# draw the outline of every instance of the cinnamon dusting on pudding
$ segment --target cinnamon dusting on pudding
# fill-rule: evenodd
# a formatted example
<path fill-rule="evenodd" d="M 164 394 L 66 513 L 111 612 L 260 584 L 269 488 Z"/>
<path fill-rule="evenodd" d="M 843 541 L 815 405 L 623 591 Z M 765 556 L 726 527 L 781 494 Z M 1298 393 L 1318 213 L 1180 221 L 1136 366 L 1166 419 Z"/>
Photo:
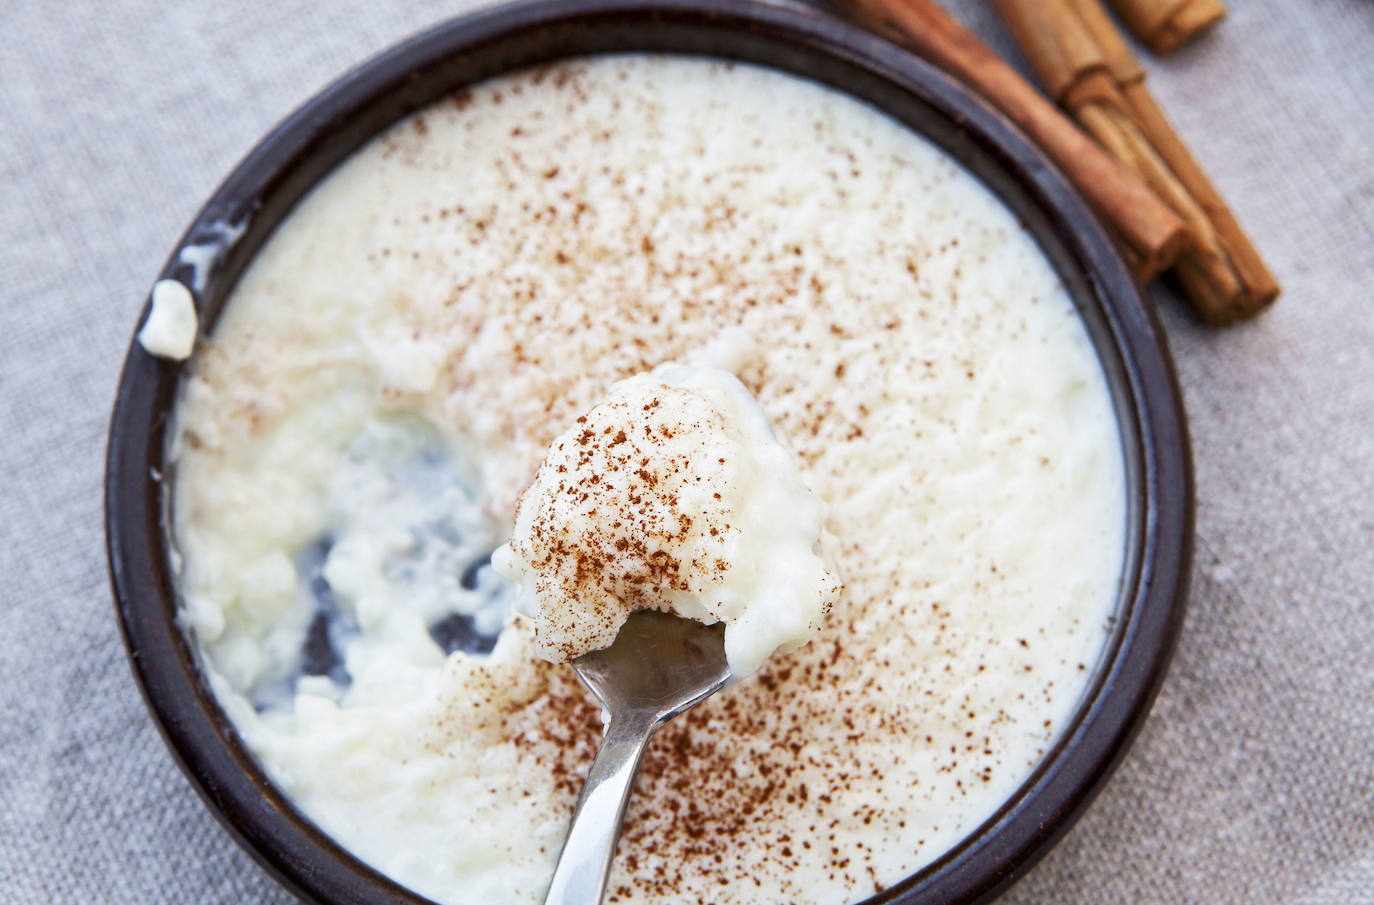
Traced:
<path fill-rule="evenodd" d="M 550 608 L 535 635 L 541 653 L 558 663 L 610 644 L 628 612 L 639 609 L 667 609 L 666 591 L 708 594 L 729 566 L 719 555 L 726 553 L 726 539 L 739 530 L 728 523 L 717 493 L 705 502 L 717 504 L 709 510 L 682 511 L 680 498 L 685 480 L 701 482 L 690 451 L 668 452 L 659 441 L 673 439 L 678 431 L 699 432 L 719 425 L 662 418 L 661 396 L 657 395 L 643 407 L 642 434 L 617 428 L 631 403 L 611 399 L 592 410 L 591 423 L 570 440 L 557 440 L 544 469 L 556 462 L 552 498 L 534 515 L 527 537 L 514 546 L 534 575 L 536 593 L 576 603 L 576 607 Z M 572 508 L 586 526 L 569 532 L 559 508 Z M 677 551 L 691 540 L 715 549 L 682 554 Z M 690 398 L 689 392 L 663 386 L 662 395 Z M 538 505 L 527 493 L 521 505 Z M 587 425 L 588 415 L 577 421 Z"/>
<path fill-rule="evenodd" d="M 536 653 L 555 663 L 610 646 L 629 613 L 641 609 L 661 610 L 708 623 L 724 622 L 726 654 L 736 678 L 753 672 L 773 651 L 794 649 L 814 635 L 839 593 L 839 585 L 816 551 L 821 539 L 823 507 L 803 482 L 797 461 L 778 443 L 756 401 L 735 377 L 718 369 L 671 364 L 622 381 L 553 443 L 530 488 L 520 497 L 512 539 L 492 556 L 495 569 L 523 586 L 516 606 L 534 619 Z"/>
<path fill-rule="evenodd" d="M 409 419 L 425 426 L 414 460 L 443 462 L 442 503 L 479 559 L 509 535 L 517 501 L 557 437 L 619 381 L 668 359 L 713 365 L 740 376 L 798 461 L 806 484 L 826 502 L 827 555 L 846 588 L 815 639 L 670 724 L 649 748 L 612 873 L 614 902 L 835 905 L 860 899 L 939 858 L 1012 796 L 1071 719 L 1103 644 L 1125 541 L 1119 440 L 1104 380 L 1072 303 L 1033 240 L 973 177 L 893 119 L 815 83 L 751 67 L 677 58 L 620 56 L 567 62 L 485 83 L 425 112 L 425 135 L 404 120 L 312 190 L 262 248 L 195 356 L 178 405 L 174 530 L 186 564 L 177 586 L 221 704 L 273 781 L 298 808 L 356 856 L 434 901 L 539 903 L 601 729 L 594 704 L 571 670 L 536 658 L 533 619 L 513 617 L 488 655 L 446 651 L 429 631 L 457 600 L 506 586 L 489 568 L 449 569 L 439 555 L 446 527 L 425 510 L 377 529 L 393 487 L 358 440 L 374 424 Z M 343 620 L 347 684 L 319 674 L 284 684 L 312 618 L 311 584 L 321 578 Z M 722 526 L 684 509 L 704 551 Z M 311 571 L 301 551 L 332 542 L 323 569 Z M 364 478 L 378 481 L 377 506 L 353 504 Z M 734 554 L 726 577 L 701 575 L 701 587 L 716 587 L 752 559 Z M 435 496 L 433 465 L 403 491 Z M 681 532 L 667 517 L 653 524 L 666 536 Z"/>

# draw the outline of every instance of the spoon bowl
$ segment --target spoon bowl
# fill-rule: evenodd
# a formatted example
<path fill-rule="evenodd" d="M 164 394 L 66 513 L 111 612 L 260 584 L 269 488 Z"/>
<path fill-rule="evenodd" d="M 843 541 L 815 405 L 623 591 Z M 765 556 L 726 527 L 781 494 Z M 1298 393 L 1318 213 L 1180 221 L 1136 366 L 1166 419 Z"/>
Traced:
<path fill-rule="evenodd" d="M 731 676 L 724 649 L 724 624 L 707 625 L 667 613 L 645 610 L 630 614 L 611 647 L 587 653 L 572 662 L 582 680 L 613 716 L 633 711 L 665 722 L 721 688 Z"/>

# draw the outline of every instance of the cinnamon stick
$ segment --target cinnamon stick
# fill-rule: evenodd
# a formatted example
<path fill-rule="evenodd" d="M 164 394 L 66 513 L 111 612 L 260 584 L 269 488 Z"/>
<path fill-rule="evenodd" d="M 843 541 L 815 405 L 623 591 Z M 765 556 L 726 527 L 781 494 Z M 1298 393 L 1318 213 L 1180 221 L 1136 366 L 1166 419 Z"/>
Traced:
<path fill-rule="evenodd" d="M 1049 95 L 1071 112 L 1111 155 L 1137 174 L 1187 224 L 1188 236 L 1178 261 L 1204 285 L 1190 287 L 1189 296 L 1202 317 L 1210 321 L 1225 320 L 1244 291 L 1207 216 L 1132 119 L 1130 108 L 1110 70 L 1104 53 L 1077 14 L 1070 0 L 996 0 L 997 8 Z"/>
<path fill-rule="evenodd" d="M 1112 0 L 1113 5 L 1135 35 L 1157 53 L 1167 55 L 1213 26 L 1226 16 L 1226 7 L 1218 0 Z"/>
<path fill-rule="evenodd" d="M 1112 156 L 1132 170 L 1193 229 L 1196 221 L 1206 217 L 1187 199 L 1187 194 L 1131 119 L 1127 103 L 1109 70 L 1105 57 L 1091 35 L 1076 18 L 1068 0 L 995 0 L 998 10 L 1051 98 L 1070 111 Z"/>
<path fill-rule="evenodd" d="M 1153 273 L 1173 262 L 1185 238 L 1185 229 L 1181 219 L 1140 180 L 1109 155 L 974 34 L 960 24 L 932 0 L 849 0 L 849 8 L 867 23 L 899 37 L 901 41 L 933 63 L 975 88 L 1036 141 L 1117 230 L 1129 253 L 1145 273 Z"/>
<path fill-rule="evenodd" d="M 1226 256 L 1229 270 L 1243 287 L 1240 296 L 1230 295 L 1224 282 L 1224 273 L 1187 253 L 1181 256 L 1178 272 L 1185 291 L 1209 320 L 1221 322 L 1252 316 L 1273 302 L 1282 290 L 1219 193 L 1144 84 L 1145 72 L 1098 0 L 1068 0 L 1079 21 L 1102 52 L 1104 62 L 1125 97 L 1135 124 L 1204 212 Z"/>

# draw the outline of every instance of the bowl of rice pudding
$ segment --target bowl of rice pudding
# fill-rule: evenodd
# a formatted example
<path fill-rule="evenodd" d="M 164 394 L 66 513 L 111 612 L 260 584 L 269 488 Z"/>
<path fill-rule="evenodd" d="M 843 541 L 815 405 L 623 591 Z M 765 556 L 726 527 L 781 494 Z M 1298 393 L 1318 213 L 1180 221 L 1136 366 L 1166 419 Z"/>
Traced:
<path fill-rule="evenodd" d="M 823 575 L 822 594 L 791 632 L 738 633 L 739 681 L 663 730 L 648 750 L 619 845 L 608 902 L 969 903 L 993 897 L 1035 862 L 1086 807 L 1124 752 L 1161 682 L 1183 610 L 1191 551 L 1191 475 L 1185 422 L 1163 339 L 1122 262 L 1077 194 L 1008 123 L 939 72 L 875 37 L 808 8 L 720 1 L 545 1 L 486 10 L 436 27 L 347 74 L 268 135 L 213 196 L 170 257 L 121 379 L 108 449 L 107 522 L 112 584 L 134 671 L 157 723 L 194 786 L 249 852 L 298 896 L 320 903 L 541 902 L 602 723 L 590 697 L 548 644 L 491 558 L 511 537 L 522 492 L 615 387 L 708 372 L 757 401 L 757 427 L 797 474 L 737 500 L 753 533 L 816 531 L 786 567 L 757 563 L 704 493 L 671 498 L 724 538 L 682 529 L 718 572 L 745 589 Z M 650 434 L 662 386 L 616 414 Z M 720 456 L 706 478 L 752 486 Z"/>

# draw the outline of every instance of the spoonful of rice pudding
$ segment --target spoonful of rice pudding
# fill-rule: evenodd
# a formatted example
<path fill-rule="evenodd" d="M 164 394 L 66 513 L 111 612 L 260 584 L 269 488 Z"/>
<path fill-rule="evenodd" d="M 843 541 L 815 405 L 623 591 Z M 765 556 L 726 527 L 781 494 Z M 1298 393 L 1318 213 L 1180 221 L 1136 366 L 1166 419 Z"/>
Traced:
<path fill-rule="evenodd" d="M 512 538 L 492 556 L 495 569 L 521 585 L 515 606 L 533 621 L 537 654 L 553 663 L 571 662 L 608 714 L 606 732 L 578 804 L 546 902 L 583 905 L 600 902 L 635 771 L 651 737 L 661 726 L 726 685 L 754 673 L 770 655 L 795 649 L 813 638 L 841 588 L 820 554 L 824 506 L 803 482 L 798 462 L 776 439 L 761 407 L 739 380 L 722 370 L 673 363 L 616 383 L 603 400 L 554 441 L 532 484 L 519 501 Z"/>

